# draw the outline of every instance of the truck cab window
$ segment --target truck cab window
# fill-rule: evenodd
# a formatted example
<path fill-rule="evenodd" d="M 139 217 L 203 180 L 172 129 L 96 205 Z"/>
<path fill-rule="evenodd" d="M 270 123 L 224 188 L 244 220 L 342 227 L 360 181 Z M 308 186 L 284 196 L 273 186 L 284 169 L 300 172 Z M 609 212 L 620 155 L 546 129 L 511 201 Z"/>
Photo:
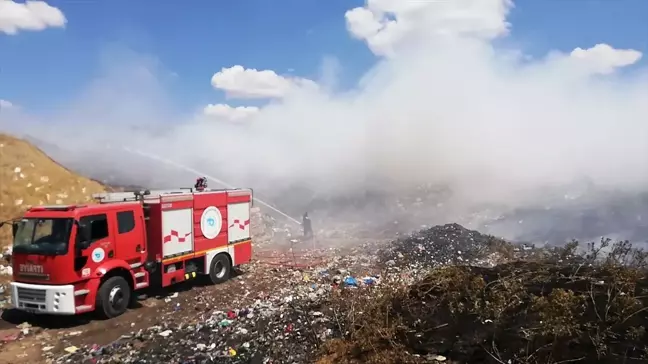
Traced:
<path fill-rule="evenodd" d="M 92 215 L 83 217 L 80 219 L 80 223 L 89 225 L 91 228 L 91 243 L 101 239 L 108 237 L 108 222 L 106 214 L 99 214 L 97 215 Z"/>
<path fill-rule="evenodd" d="M 72 218 L 27 218 L 18 222 L 13 247 L 14 252 L 31 254 L 54 255 L 61 255 L 66 253 L 67 251 L 72 224 Z"/>
<path fill-rule="evenodd" d="M 118 233 L 121 234 L 127 233 L 133 230 L 135 226 L 135 219 L 133 211 L 124 211 L 122 212 L 118 212 L 117 215 L 118 229 Z"/>

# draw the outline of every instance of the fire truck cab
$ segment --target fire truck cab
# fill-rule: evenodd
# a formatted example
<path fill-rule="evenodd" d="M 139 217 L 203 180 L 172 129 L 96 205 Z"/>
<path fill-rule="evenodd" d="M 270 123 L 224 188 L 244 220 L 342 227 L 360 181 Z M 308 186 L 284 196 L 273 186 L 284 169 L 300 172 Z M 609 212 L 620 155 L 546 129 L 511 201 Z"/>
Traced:
<path fill-rule="evenodd" d="M 165 287 L 203 275 L 214 284 L 224 282 L 229 278 L 232 267 L 249 262 L 253 253 L 250 232 L 250 209 L 252 202 L 252 189 L 212 190 L 201 188 L 173 190 L 95 194 L 99 204 L 42 206 L 30 208 L 13 226 L 14 238 L 12 262 L 14 271 L 11 286 L 12 304 L 17 309 L 39 314 L 73 315 L 93 311 L 108 319 L 125 313 L 137 290 L 152 287 Z"/>

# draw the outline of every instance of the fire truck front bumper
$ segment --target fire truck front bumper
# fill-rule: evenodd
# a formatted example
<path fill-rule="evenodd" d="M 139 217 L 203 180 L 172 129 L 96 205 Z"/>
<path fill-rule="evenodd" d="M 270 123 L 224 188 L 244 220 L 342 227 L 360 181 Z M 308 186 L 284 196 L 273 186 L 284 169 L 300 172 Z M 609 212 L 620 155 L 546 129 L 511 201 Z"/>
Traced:
<path fill-rule="evenodd" d="M 12 304 L 16 309 L 33 313 L 63 315 L 73 315 L 76 313 L 75 308 L 75 294 L 73 285 L 42 285 L 11 282 L 11 292 Z"/>

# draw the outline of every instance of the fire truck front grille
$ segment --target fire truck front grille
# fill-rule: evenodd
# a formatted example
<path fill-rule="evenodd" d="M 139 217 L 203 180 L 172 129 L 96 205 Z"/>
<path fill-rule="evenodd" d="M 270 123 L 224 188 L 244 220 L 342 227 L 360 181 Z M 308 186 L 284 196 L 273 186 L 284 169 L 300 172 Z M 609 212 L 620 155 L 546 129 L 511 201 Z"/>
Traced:
<path fill-rule="evenodd" d="M 46 292 L 45 290 L 29 288 L 18 287 L 17 290 L 18 295 L 18 299 L 22 301 L 41 302 L 45 303 L 46 299 Z"/>

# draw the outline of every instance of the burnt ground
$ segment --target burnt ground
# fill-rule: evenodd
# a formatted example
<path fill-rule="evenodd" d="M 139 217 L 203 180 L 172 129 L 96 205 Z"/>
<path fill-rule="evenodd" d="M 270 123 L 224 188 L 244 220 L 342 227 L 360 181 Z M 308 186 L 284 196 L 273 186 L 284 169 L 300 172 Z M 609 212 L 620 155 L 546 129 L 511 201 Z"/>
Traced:
<path fill-rule="evenodd" d="M 591 267 L 578 264 L 557 265 L 552 263 L 514 262 L 493 267 L 448 266 L 435 268 L 424 278 L 406 287 L 381 289 L 380 294 L 365 295 L 364 305 L 358 306 L 358 299 L 348 295 L 334 305 L 343 329 L 348 333 L 341 338 L 328 341 L 328 352 L 335 363 L 425 363 L 450 360 L 454 363 L 625 363 L 648 363 L 648 338 L 645 328 L 648 323 L 648 276 L 645 270 L 625 269 L 604 264 Z"/>

